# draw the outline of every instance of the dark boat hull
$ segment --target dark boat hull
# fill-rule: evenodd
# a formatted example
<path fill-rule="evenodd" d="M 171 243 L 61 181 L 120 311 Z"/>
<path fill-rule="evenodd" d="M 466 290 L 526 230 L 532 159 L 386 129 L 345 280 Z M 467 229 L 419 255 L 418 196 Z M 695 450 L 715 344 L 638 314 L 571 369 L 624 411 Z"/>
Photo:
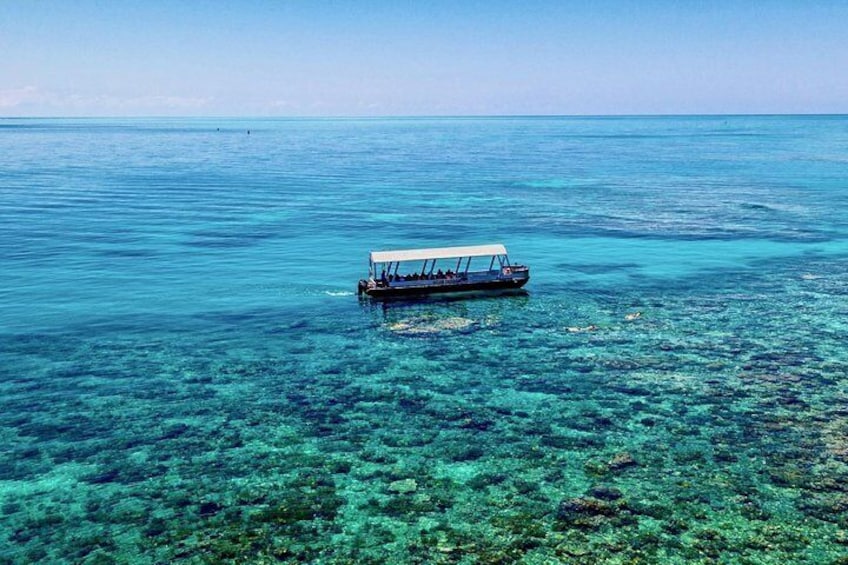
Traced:
<path fill-rule="evenodd" d="M 495 291 L 519 289 L 528 282 L 529 277 L 518 277 L 507 279 L 502 279 L 491 281 L 482 281 L 463 283 L 432 285 L 433 286 L 422 285 L 395 287 L 382 287 L 364 289 L 365 294 L 373 298 L 383 298 L 453 293 Z"/>

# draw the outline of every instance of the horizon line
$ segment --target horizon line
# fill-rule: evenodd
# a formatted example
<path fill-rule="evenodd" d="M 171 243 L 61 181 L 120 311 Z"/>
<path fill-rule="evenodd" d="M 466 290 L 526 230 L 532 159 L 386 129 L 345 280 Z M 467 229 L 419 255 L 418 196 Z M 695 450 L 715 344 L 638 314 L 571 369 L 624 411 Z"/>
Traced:
<path fill-rule="evenodd" d="M 397 114 L 375 115 L 342 114 L 334 115 L 205 115 L 197 114 L 175 115 L 161 114 L 139 115 L 25 115 L 0 115 L 1 120 L 22 119 L 274 119 L 291 120 L 304 119 L 308 120 L 335 119 L 367 120 L 372 119 L 439 119 L 512 118 L 623 118 L 680 117 L 833 117 L 848 116 L 848 112 L 754 112 L 748 113 L 742 112 L 720 113 L 708 112 L 706 113 L 652 113 L 566 114 L 433 114 Z"/>

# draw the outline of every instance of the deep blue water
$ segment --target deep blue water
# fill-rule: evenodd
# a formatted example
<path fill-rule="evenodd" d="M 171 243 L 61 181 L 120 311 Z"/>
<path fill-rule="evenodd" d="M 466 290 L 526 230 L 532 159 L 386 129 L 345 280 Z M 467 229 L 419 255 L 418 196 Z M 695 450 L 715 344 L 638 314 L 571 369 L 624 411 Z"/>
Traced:
<path fill-rule="evenodd" d="M 710 116 L 704 117 L 321 119 L 0 119 L 0 485 L 0 558 L 5 562 L 317 561 L 324 562 L 693 562 L 833 563 L 848 554 L 848 426 L 848 116 Z M 359 301 L 353 291 L 371 250 L 505 243 L 513 260 L 531 265 L 527 295 L 377 304 Z"/>

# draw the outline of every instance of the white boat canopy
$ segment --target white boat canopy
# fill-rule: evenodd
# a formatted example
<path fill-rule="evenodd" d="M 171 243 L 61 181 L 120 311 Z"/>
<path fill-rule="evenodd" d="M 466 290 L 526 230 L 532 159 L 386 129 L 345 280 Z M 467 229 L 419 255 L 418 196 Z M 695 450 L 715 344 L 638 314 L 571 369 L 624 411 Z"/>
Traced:
<path fill-rule="evenodd" d="M 381 263 L 430 260 L 487 256 L 497 256 L 508 255 L 505 246 L 501 244 L 455 247 L 385 251 L 375 251 L 370 254 L 370 263 Z"/>

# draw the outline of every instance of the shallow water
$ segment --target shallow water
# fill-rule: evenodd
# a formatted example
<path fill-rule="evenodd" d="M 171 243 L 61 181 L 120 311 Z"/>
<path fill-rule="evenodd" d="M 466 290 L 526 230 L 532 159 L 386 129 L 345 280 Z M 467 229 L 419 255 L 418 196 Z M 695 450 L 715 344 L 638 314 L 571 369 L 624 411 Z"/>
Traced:
<path fill-rule="evenodd" d="M 0 559 L 4 562 L 138 562 L 276 561 L 338 563 L 626 563 L 836 563 L 848 557 L 848 175 L 848 117 L 551 118 L 332 120 L 0 120 L 0 499 Z M 383 304 L 360 302 L 353 292 L 370 250 L 498 242 L 533 270 L 526 294 Z"/>

